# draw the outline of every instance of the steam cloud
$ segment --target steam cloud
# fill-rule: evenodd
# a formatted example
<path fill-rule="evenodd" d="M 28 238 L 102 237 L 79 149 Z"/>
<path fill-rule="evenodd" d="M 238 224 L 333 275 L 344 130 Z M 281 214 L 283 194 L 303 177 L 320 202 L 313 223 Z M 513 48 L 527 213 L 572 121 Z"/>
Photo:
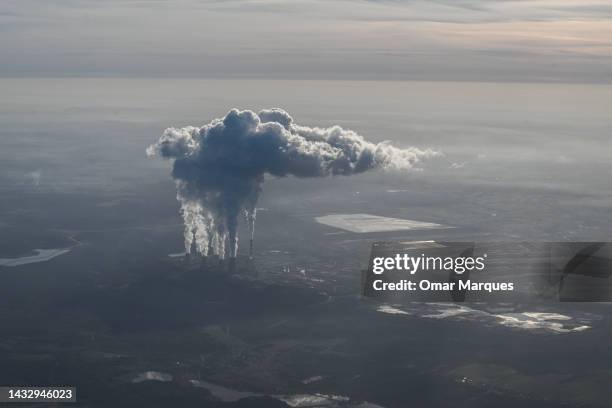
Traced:
<path fill-rule="evenodd" d="M 294 123 L 292 117 L 282 109 L 262 110 L 257 114 L 252 111 L 232 109 L 224 118 L 215 120 L 201 127 L 167 128 L 156 143 L 147 148 L 147 154 L 174 160 L 172 175 L 177 185 L 177 198 L 181 204 L 181 212 L 185 225 L 185 248 L 189 254 L 193 249 L 204 256 L 214 254 L 222 258 L 236 256 L 238 248 L 237 228 L 240 216 L 244 216 L 248 222 L 252 246 L 256 216 L 256 205 L 266 173 L 281 178 L 290 175 L 297 177 L 323 177 L 335 175 L 351 175 L 374 169 L 410 169 L 418 160 L 437 154 L 430 150 L 421 150 L 414 148 L 402 149 L 394 147 L 386 142 L 376 144 L 367 141 L 355 132 L 336 126 L 325 128 L 300 126 Z"/>

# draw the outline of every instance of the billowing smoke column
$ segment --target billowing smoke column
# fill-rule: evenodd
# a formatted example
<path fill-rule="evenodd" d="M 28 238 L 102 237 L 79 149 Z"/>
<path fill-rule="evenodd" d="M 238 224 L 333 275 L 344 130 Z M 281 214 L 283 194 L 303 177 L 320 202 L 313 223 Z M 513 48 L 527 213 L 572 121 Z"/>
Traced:
<path fill-rule="evenodd" d="M 237 227 L 240 216 L 244 215 L 248 223 L 251 236 L 251 251 L 256 219 L 256 206 L 265 175 L 305 177 L 324 177 L 332 175 L 351 175 L 373 169 L 409 169 L 422 158 L 436 154 L 430 150 L 400 149 L 392 146 L 385 142 L 376 144 L 367 141 L 355 132 L 336 126 L 328 128 L 308 127 L 295 124 L 288 113 L 280 109 L 263 110 L 257 114 L 249 110 L 241 111 L 233 109 L 223 119 L 217 119 L 201 127 L 168 128 L 156 143 L 147 148 L 147 153 L 174 160 L 172 175 L 177 185 L 177 198 L 181 204 L 181 212 L 185 225 L 185 247 L 188 253 L 194 249 L 202 255 L 215 254 L 222 258 L 226 256 L 235 257 L 238 249 Z"/>

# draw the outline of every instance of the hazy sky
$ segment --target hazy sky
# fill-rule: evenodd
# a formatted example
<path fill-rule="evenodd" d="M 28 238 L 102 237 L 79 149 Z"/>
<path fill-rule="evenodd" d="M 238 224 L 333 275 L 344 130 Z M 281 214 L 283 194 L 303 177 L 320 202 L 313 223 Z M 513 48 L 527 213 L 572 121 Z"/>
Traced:
<path fill-rule="evenodd" d="M 567 81 L 612 82 L 612 2 L 607 0 L 261 0 L 1 0 L 0 5 L 0 76 L 134 76 L 369 79 L 454 79 L 529 81 Z"/>

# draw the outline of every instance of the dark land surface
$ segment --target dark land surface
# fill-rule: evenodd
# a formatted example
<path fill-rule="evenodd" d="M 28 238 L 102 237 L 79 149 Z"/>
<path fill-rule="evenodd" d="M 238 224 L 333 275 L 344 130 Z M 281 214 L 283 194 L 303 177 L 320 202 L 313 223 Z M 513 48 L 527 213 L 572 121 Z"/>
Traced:
<path fill-rule="evenodd" d="M 72 385 L 78 387 L 78 406 L 120 406 L 281 407 L 296 402 L 278 396 L 307 395 L 343 396 L 349 399 L 300 406 L 362 406 L 405 407 L 408 400 L 416 406 L 501 407 L 606 406 L 611 373 L 608 341 L 612 332 L 607 305 L 561 305 L 553 311 L 581 317 L 591 328 L 578 332 L 556 332 L 548 327 L 510 327 L 466 315 L 455 318 L 430 318 L 447 310 L 440 306 L 414 303 L 399 307 L 404 313 L 381 313 L 380 304 L 360 297 L 361 271 L 367 261 L 369 241 L 386 237 L 410 239 L 479 235 L 478 228 L 456 228 L 451 230 L 353 234 L 315 223 L 309 213 L 289 213 L 274 209 L 260 210 L 254 259 L 241 255 L 232 266 L 226 261 L 166 256 L 171 252 L 180 252 L 182 227 L 176 220 L 174 204 L 153 206 L 138 197 L 129 195 L 105 205 L 104 197 L 59 194 L 51 192 L 14 192 L 13 199 L 3 201 L 4 232 L 15 238 L 3 240 L 3 257 L 25 255 L 33 248 L 71 248 L 70 252 L 47 261 L 12 267 L 1 267 L 0 306 L 0 385 Z M 255 395 L 242 398 L 219 397 L 205 387 L 194 386 L 196 380 Z M 151 380 L 134 383 L 139 374 L 152 371 L 171 375 L 171 381 Z M 21 211 L 10 212 L 19 202 Z"/>

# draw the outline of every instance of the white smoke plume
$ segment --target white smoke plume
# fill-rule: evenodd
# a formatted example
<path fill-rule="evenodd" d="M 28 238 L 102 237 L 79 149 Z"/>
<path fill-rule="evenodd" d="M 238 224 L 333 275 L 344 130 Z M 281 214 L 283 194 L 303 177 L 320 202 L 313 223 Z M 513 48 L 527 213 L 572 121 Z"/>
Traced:
<path fill-rule="evenodd" d="M 337 175 L 351 175 L 373 169 L 409 169 L 420 160 L 437 154 L 432 151 L 413 148 L 401 149 L 386 143 L 371 143 L 355 132 L 336 126 L 325 128 L 301 126 L 294 123 L 292 117 L 282 109 L 263 110 L 258 113 L 248 110 L 241 111 L 233 109 L 223 118 L 217 119 L 201 127 L 167 128 L 155 144 L 148 147 L 147 154 L 174 160 L 172 175 L 177 185 L 177 197 L 181 205 L 181 212 L 185 225 L 185 246 L 187 252 L 196 251 L 203 255 L 215 254 L 221 257 L 235 257 L 238 249 L 237 227 L 240 215 L 245 215 L 253 239 L 256 215 L 256 206 L 265 174 L 280 177 L 290 176 L 301 177 L 323 177 Z"/>

